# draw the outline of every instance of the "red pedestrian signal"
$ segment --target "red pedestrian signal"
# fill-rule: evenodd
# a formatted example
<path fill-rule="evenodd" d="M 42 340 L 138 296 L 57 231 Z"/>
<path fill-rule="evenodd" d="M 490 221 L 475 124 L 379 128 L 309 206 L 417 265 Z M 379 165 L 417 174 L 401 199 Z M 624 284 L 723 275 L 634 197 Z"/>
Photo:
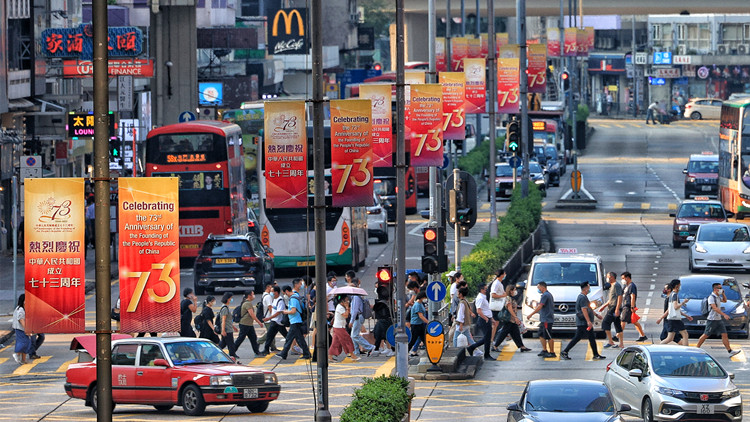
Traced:
<path fill-rule="evenodd" d="M 444 249 L 445 245 L 445 228 L 441 227 L 432 227 L 428 228 L 423 228 L 423 243 L 422 272 L 429 274 L 438 273 L 447 270 L 447 256 Z"/>
<path fill-rule="evenodd" d="M 378 268 L 376 274 L 378 284 L 379 283 L 390 283 L 393 278 L 393 270 L 391 266 L 382 266 Z"/>

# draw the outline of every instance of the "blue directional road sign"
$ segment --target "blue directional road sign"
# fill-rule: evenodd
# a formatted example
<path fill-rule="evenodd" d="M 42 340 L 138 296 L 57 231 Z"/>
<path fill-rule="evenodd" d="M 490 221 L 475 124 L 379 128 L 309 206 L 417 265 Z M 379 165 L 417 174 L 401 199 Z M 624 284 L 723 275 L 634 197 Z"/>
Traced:
<path fill-rule="evenodd" d="M 511 156 L 508 161 L 509 165 L 513 168 L 519 168 L 522 162 L 522 160 L 520 157 L 516 156 Z"/>
<path fill-rule="evenodd" d="M 392 324 L 388 329 L 386 335 L 386 339 L 391 345 L 395 347 L 396 345 L 395 334 L 395 330 L 397 326 L 397 324 Z M 406 326 L 406 332 L 409 343 L 411 340 L 411 335 L 412 337 L 411 331 L 408 326 L 407 328 Z"/>
<path fill-rule="evenodd" d="M 196 120 L 196 118 L 195 114 L 190 111 L 185 111 L 179 114 L 179 122 L 187 122 Z"/>
<path fill-rule="evenodd" d="M 446 290 L 445 286 L 442 282 L 438 281 L 434 281 L 428 284 L 426 293 L 428 297 L 428 299 L 435 302 L 439 302 L 443 301 L 446 295 Z"/>
<path fill-rule="evenodd" d="M 441 169 L 447 169 L 450 164 L 450 159 L 448 155 L 446 154 L 444 154 L 443 165 L 442 163 Z"/>
<path fill-rule="evenodd" d="M 431 335 L 432 336 L 439 336 L 439 335 L 443 334 L 443 325 L 438 321 L 430 321 L 427 326 L 427 333 Z"/>

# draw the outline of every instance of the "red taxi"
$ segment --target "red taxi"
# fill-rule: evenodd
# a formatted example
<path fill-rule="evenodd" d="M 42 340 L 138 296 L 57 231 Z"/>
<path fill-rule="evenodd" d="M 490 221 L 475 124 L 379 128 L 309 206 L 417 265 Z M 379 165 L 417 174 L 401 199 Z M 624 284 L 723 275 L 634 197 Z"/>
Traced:
<path fill-rule="evenodd" d="M 185 414 L 195 416 L 203 414 L 207 405 L 235 405 L 246 406 L 250 412 L 264 412 L 268 407 L 270 402 L 278 398 L 281 389 L 276 376 L 273 372 L 236 364 L 231 358 L 209 340 L 177 337 L 131 338 L 114 341 L 112 347 L 112 389 L 113 407 L 117 404 L 136 404 L 151 405 L 158 411 L 167 411 L 176 405 L 182 406 Z M 85 404 L 97 410 L 96 361 L 71 364 L 66 373 L 65 390 L 68 396 L 85 400 Z M 88 352 L 94 354 L 94 349 Z"/>
<path fill-rule="evenodd" d="M 732 217 L 733 213 L 726 211 L 719 200 L 709 200 L 708 197 L 696 197 L 696 200 L 686 200 L 681 204 L 676 213 L 669 213 L 670 217 L 674 217 L 673 228 L 673 247 L 677 248 L 687 241 L 688 236 L 695 236 L 699 226 L 705 223 L 720 222 L 726 222 L 728 217 Z"/>
<path fill-rule="evenodd" d="M 683 171 L 685 175 L 684 188 L 684 198 L 689 200 L 691 196 L 718 196 L 718 170 L 719 166 L 718 159 L 718 155 L 711 152 L 704 152 L 701 154 L 692 154 L 689 159 L 687 166 Z"/>

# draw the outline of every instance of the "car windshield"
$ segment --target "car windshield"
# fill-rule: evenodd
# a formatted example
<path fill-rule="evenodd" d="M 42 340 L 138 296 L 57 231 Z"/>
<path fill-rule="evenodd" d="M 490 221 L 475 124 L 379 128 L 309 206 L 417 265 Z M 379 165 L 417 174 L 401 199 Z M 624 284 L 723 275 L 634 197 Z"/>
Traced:
<path fill-rule="evenodd" d="M 184 365 L 218 363 L 234 363 L 228 355 L 227 355 L 213 343 L 209 341 L 189 341 L 185 342 L 166 343 L 165 346 L 168 354 L 173 363 L 177 366 Z"/>
<path fill-rule="evenodd" d="M 725 219 L 725 214 L 721 204 L 712 204 L 688 203 L 681 206 L 677 215 L 678 218 L 706 218 Z"/>
<path fill-rule="evenodd" d="M 750 235 L 746 226 L 742 226 L 719 224 L 705 224 L 700 227 L 697 240 L 699 241 L 722 242 L 746 242 L 750 241 Z"/>
<path fill-rule="evenodd" d="M 597 285 L 596 268 L 596 264 L 590 263 L 555 262 L 553 263 L 538 263 L 534 265 L 531 285 L 536 285 L 541 281 L 546 282 L 548 286 L 579 286 L 582 282 L 587 281 L 593 286 Z"/>
<path fill-rule="evenodd" d="M 614 413 L 614 404 L 605 385 L 600 385 L 565 383 L 567 384 L 534 386 L 528 390 L 525 404 L 527 412 L 533 411 L 538 412 L 591 412 Z"/>
<path fill-rule="evenodd" d="M 545 154 L 549 157 L 553 158 L 557 158 L 557 151 L 555 147 L 551 146 L 547 146 L 545 149 Z"/>
<path fill-rule="evenodd" d="M 512 167 L 504 165 L 502 166 L 496 166 L 496 177 L 512 177 L 512 173 L 513 171 Z M 520 174 L 520 171 L 516 174 Z"/>
<path fill-rule="evenodd" d="M 389 196 L 396 195 L 396 179 L 375 179 L 374 182 L 374 191 L 377 195 L 384 196 Z"/>
<path fill-rule="evenodd" d="M 540 174 L 543 172 L 542 168 L 538 162 L 530 161 L 529 164 L 529 170 L 531 174 Z M 519 166 L 518 171 L 519 175 L 523 170 L 523 166 Z"/>
<path fill-rule="evenodd" d="M 544 146 L 534 146 L 534 153 L 536 156 L 543 157 L 544 155 Z"/>
<path fill-rule="evenodd" d="M 248 242 L 240 239 L 234 240 L 210 240 L 206 241 L 203 251 L 204 255 L 234 255 L 236 254 L 243 255 L 251 254 Z"/>
<path fill-rule="evenodd" d="M 708 297 L 712 292 L 712 282 L 708 280 L 700 280 L 690 281 L 686 280 L 681 282 L 679 294 L 680 299 L 691 299 L 702 300 Z M 739 301 L 741 297 L 739 287 L 736 281 L 731 279 L 723 280 L 723 288 L 728 300 Z"/>
<path fill-rule="evenodd" d="M 727 376 L 726 372 L 722 368 L 710 355 L 703 353 L 663 352 L 652 352 L 651 357 L 653 369 L 656 374 L 663 377 L 690 377 L 713 378 L 723 378 Z"/>
<path fill-rule="evenodd" d="M 688 164 L 688 172 L 693 173 L 718 173 L 718 160 L 716 161 L 690 161 Z"/>

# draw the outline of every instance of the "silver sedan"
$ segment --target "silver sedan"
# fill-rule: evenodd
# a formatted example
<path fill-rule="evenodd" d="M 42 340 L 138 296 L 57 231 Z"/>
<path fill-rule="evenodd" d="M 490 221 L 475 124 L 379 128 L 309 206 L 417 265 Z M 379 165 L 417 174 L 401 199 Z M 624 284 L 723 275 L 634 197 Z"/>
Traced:
<path fill-rule="evenodd" d="M 699 227 L 694 238 L 688 237 L 691 242 L 689 256 L 689 269 L 693 272 L 704 269 L 725 270 L 730 269 L 750 271 L 750 232 L 747 225 L 739 223 L 723 222 L 704 224 Z"/>
<path fill-rule="evenodd" d="M 670 345 L 629 346 L 621 351 L 615 360 L 608 365 L 604 380 L 614 399 L 616 406 L 627 404 L 632 408 L 628 414 L 642 418 L 646 421 L 711 420 L 742 421 L 742 401 L 739 389 L 733 382 L 734 375 L 727 372 L 711 355 L 699 348 Z"/>

